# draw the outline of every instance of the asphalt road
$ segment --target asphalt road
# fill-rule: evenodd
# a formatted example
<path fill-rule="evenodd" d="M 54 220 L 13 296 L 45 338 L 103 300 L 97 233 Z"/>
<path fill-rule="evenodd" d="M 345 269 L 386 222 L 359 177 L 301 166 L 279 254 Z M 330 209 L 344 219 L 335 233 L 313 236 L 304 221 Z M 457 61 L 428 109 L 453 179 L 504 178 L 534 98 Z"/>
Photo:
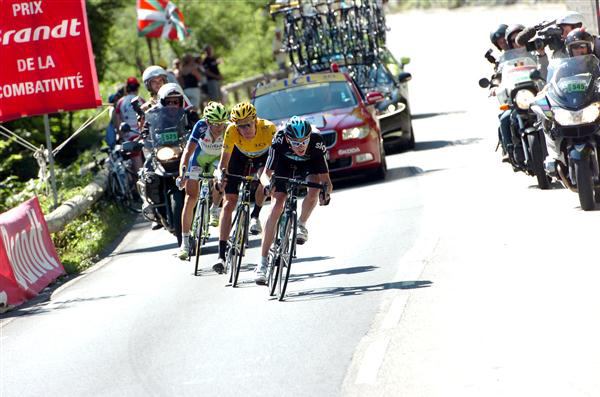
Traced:
<path fill-rule="evenodd" d="M 0 316 L 0 396 L 222 396 L 237 395 L 334 396 L 338 395 L 441 396 L 599 395 L 600 323 L 596 315 L 600 298 L 596 255 L 599 213 L 580 211 L 576 194 L 563 189 L 537 191 L 534 178 L 514 173 L 495 153 L 496 105 L 476 83 L 491 70 L 482 56 L 488 46 L 488 29 L 500 22 L 533 23 L 559 12 L 559 6 L 542 8 L 476 9 L 464 11 L 401 14 L 390 18 L 390 47 L 394 54 L 413 58 L 407 69 L 414 74 L 411 88 L 417 149 L 388 157 L 389 175 L 384 183 L 349 182 L 337 187 L 330 206 L 317 208 L 309 224 L 309 242 L 299 248 L 286 302 L 268 298 L 267 289 L 251 283 L 251 264 L 257 263 L 259 239 L 252 238 L 240 289 L 226 286 L 227 278 L 208 271 L 216 256 L 216 240 L 211 240 L 201 277 L 193 277 L 193 263 L 176 260 L 174 238 L 164 231 L 150 231 L 147 224 L 139 222 L 101 266 L 56 291 L 49 302 Z"/>

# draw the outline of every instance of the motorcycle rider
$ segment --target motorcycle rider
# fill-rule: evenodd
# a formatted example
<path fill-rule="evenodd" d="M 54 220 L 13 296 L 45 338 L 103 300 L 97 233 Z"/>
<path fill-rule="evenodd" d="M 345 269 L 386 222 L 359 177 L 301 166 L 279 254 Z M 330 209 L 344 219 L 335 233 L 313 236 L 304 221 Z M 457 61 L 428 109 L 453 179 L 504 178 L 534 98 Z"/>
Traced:
<path fill-rule="evenodd" d="M 217 102 L 209 102 L 203 112 L 203 118 L 196 123 L 189 138 L 180 161 L 179 176 L 183 177 L 183 167 L 191 171 L 194 167 L 200 167 L 203 173 L 212 175 L 217 161 L 219 160 L 223 144 L 224 132 L 228 122 L 229 114 L 223 105 Z M 199 180 L 187 179 L 183 184 L 186 194 L 182 216 L 182 243 L 178 256 L 181 260 L 187 260 L 189 255 L 189 237 L 194 211 L 198 197 Z M 218 226 L 219 207 L 221 196 L 217 189 L 213 185 L 212 200 L 212 205 L 210 209 L 210 216 L 211 226 Z"/>
<path fill-rule="evenodd" d="M 144 113 L 147 115 L 151 112 L 160 111 L 160 108 L 176 109 L 184 107 L 184 98 L 182 89 L 178 84 L 168 83 L 161 86 L 154 99 L 155 104 Z M 148 150 L 144 167 L 143 172 L 154 172 L 154 168 L 151 161 L 150 150 L 152 147 L 152 138 L 150 134 L 151 125 L 149 121 L 145 120 L 140 134 L 144 137 L 145 146 Z M 147 217 L 153 221 L 152 230 L 160 229 L 163 225 L 158 220 L 158 216 L 155 208 L 150 209 L 150 204 L 146 201 L 143 202 L 142 211 Z M 190 121 L 186 116 L 186 127 L 189 131 L 191 128 Z M 175 217 L 181 217 L 181 214 L 174 214 Z"/>
<path fill-rule="evenodd" d="M 497 28 L 490 33 L 490 40 L 495 47 L 501 52 L 505 51 L 509 48 L 506 40 L 505 35 L 508 25 L 504 24 L 500 24 Z"/>
<path fill-rule="evenodd" d="M 583 28 L 577 28 L 570 31 L 565 40 L 565 48 L 569 57 L 573 57 L 585 55 L 595 54 L 595 38 Z M 546 145 L 548 154 L 544 162 L 544 166 L 547 173 L 551 176 L 557 176 L 556 163 L 560 158 L 561 154 L 559 144 L 561 143 L 555 137 L 552 130 L 548 131 L 544 129 L 547 136 Z"/>

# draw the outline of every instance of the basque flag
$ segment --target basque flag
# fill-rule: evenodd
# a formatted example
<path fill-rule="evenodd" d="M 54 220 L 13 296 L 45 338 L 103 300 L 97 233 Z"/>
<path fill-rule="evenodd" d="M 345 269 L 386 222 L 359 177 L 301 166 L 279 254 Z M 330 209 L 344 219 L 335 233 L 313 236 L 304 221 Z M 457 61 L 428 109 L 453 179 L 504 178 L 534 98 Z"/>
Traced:
<path fill-rule="evenodd" d="M 182 12 L 178 10 L 174 3 L 168 0 L 137 0 L 138 36 L 156 37 L 160 37 L 172 40 L 183 40 L 188 34 L 184 24 L 184 17 Z"/>

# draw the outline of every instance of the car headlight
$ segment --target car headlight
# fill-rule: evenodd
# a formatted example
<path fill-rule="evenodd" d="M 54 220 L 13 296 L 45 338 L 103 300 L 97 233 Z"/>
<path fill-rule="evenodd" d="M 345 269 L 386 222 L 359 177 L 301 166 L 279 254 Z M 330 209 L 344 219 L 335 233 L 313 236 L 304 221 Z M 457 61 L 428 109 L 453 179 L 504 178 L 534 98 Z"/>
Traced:
<path fill-rule="evenodd" d="M 168 161 L 173 159 L 177 157 L 180 151 L 179 148 L 169 147 L 162 147 L 157 151 L 156 156 L 157 157 L 159 161 Z"/>
<path fill-rule="evenodd" d="M 525 110 L 529 108 L 530 104 L 534 101 L 535 97 L 535 94 L 531 91 L 527 89 L 521 89 L 516 93 L 515 97 L 515 101 L 517 105 L 520 109 Z"/>
<path fill-rule="evenodd" d="M 347 129 L 342 130 L 342 138 L 343 140 L 354 139 L 361 139 L 367 137 L 370 132 L 370 128 L 367 126 L 362 126 L 358 127 L 355 127 Z"/>
<path fill-rule="evenodd" d="M 555 119 L 560 125 L 567 126 L 583 124 L 588 124 L 594 122 L 600 115 L 600 102 L 596 102 L 585 108 L 581 110 L 577 111 L 571 111 L 553 106 L 552 110 L 554 114 Z"/>

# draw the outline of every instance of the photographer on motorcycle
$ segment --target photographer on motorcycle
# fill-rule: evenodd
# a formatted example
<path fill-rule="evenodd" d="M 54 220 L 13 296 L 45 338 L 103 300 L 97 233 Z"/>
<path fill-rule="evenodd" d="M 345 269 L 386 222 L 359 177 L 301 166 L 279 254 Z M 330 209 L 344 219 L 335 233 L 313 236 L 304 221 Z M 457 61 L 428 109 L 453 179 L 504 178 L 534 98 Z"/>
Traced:
<path fill-rule="evenodd" d="M 595 54 L 597 49 L 595 46 L 596 38 L 582 28 L 577 28 L 570 31 L 565 40 L 565 49 L 568 57 L 574 57 Z M 548 139 L 546 139 L 548 154 L 544 163 L 545 168 L 547 173 L 552 176 L 557 176 L 556 163 L 561 155 L 560 150 L 560 140 L 555 138 L 556 137 L 552 130 L 548 131 L 544 129 Z"/>

